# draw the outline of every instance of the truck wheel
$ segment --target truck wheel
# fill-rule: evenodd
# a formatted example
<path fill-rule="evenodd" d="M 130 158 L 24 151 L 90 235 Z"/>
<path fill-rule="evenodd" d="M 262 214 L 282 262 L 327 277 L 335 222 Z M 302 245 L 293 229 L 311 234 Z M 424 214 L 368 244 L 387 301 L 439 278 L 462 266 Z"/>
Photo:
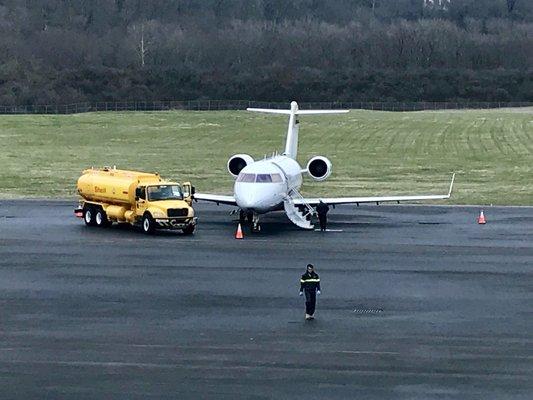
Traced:
<path fill-rule="evenodd" d="M 94 209 L 91 207 L 85 207 L 83 211 L 83 217 L 86 225 L 89 226 L 95 226 L 95 218 Z"/>
<path fill-rule="evenodd" d="M 194 233 L 196 226 L 197 225 L 191 224 L 186 227 L 182 229 L 182 230 L 185 235 L 190 235 Z"/>
<path fill-rule="evenodd" d="M 155 222 L 149 213 L 147 213 L 143 215 L 142 222 L 142 229 L 144 233 L 148 234 L 152 234 L 155 230 Z"/>
<path fill-rule="evenodd" d="M 108 219 L 106 213 L 102 209 L 98 209 L 96 212 L 95 217 L 95 222 L 96 226 L 101 227 L 107 227 L 111 225 L 112 223 Z"/>

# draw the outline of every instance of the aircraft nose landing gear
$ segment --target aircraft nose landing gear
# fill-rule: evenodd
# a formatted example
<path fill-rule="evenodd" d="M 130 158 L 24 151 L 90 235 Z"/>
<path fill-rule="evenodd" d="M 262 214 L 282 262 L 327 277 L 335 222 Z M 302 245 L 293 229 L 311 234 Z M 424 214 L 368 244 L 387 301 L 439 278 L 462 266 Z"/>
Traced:
<path fill-rule="evenodd" d="M 258 214 L 254 212 L 252 218 L 252 232 L 260 232 L 261 228 L 260 224 L 259 223 L 259 216 Z"/>
<path fill-rule="evenodd" d="M 245 211 L 241 209 L 240 211 L 239 209 L 239 222 L 242 226 L 246 222 L 250 223 L 251 231 L 255 233 L 260 232 L 261 228 L 259 221 L 259 215 L 255 212 L 249 211 Z"/>

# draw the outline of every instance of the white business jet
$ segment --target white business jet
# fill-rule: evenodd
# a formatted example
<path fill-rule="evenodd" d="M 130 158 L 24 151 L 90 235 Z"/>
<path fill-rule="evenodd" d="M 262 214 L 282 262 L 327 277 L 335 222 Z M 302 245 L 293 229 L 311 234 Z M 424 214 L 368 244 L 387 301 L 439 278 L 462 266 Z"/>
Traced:
<path fill-rule="evenodd" d="M 299 121 L 297 117 L 305 115 L 346 113 L 350 110 L 299 110 L 297 102 L 292 101 L 290 110 L 248 108 L 247 111 L 288 115 L 289 119 L 285 150 L 281 155 L 275 154 L 258 161 L 246 154 L 238 154 L 231 157 L 227 163 L 227 169 L 235 179 L 233 196 L 198 193 L 194 195 L 195 200 L 207 201 L 240 207 L 240 221 L 244 223 L 245 217 L 251 222 L 253 231 L 260 231 L 259 215 L 272 211 L 284 209 L 287 216 L 295 225 L 305 229 L 314 229 L 310 218 L 314 213 L 314 207 L 321 201 L 329 205 L 392 202 L 446 199 L 450 198 L 455 174 L 452 178 L 448 193 L 444 195 L 416 195 L 406 196 L 318 198 L 304 198 L 299 192 L 303 180 L 302 175 L 307 174 L 316 181 L 323 181 L 330 176 L 332 169 L 332 163 L 324 156 L 316 156 L 310 159 L 304 170 L 296 160 L 298 144 Z"/>

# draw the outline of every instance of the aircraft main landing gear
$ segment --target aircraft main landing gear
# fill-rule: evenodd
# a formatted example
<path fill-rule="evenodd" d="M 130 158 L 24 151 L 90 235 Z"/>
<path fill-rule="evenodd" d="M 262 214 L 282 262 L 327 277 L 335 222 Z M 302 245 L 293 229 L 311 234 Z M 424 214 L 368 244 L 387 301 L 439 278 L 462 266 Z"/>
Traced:
<path fill-rule="evenodd" d="M 260 224 L 259 223 L 259 216 L 258 214 L 254 212 L 252 218 L 252 224 L 251 231 L 255 233 L 260 232 L 261 228 Z"/>

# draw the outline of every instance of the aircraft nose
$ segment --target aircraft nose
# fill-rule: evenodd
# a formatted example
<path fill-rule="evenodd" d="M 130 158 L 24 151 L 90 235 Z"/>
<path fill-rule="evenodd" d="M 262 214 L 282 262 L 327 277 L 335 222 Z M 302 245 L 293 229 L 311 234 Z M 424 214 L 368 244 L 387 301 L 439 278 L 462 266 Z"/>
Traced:
<path fill-rule="evenodd" d="M 253 190 L 246 190 L 238 182 L 235 186 L 235 196 L 237 204 L 242 208 L 250 208 L 256 205 L 256 196 Z"/>
<path fill-rule="evenodd" d="M 235 184 L 235 200 L 240 208 L 252 210 L 260 212 L 271 209 L 284 200 L 281 195 L 283 189 L 278 186 L 280 185 L 266 183 L 250 184 L 243 184 L 239 182 Z"/>
<path fill-rule="evenodd" d="M 238 204 L 243 208 L 251 208 L 258 205 L 255 197 L 253 193 L 244 193 L 239 196 L 238 197 Z"/>

